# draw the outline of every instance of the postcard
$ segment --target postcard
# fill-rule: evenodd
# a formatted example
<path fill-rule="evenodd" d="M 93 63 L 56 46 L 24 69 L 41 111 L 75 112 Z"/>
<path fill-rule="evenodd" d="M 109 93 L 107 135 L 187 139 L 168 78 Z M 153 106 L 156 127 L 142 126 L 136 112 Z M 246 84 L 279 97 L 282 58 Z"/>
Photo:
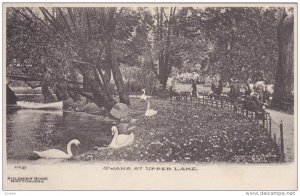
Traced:
<path fill-rule="evenodd" d="M 3 113 L 3 189 L 7 191 L 28 190 L 279 190 L 292 191 L 297 190 L 297 25 L 297 3 L 116 3 L 3 3 Z"/>

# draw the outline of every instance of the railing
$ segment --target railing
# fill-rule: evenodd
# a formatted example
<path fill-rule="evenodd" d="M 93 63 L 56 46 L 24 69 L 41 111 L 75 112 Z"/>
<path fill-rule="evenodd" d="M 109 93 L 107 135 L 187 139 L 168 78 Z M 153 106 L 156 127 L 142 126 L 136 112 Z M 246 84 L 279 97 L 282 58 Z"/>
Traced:
<path fill-rule="evenodd" d="M 244 98 L 239 98 L 235 99 L 228 97 L 225 93 L 220 96 L 214 95 L 207 93 L 198 93 L 197 96 L 192 96 L 191 92 L 182 92 L 180 93 L 175 93 L 170 96 L 171 101 L 180 101 L 189 103 L 195 106 L 204 105 L 225 110 L 228 110 L 243 116 L 252 120 L 256 120 L 268 134 L 270 138 L 274 143 L 280 155 L 278 161 L 283 162 L 285 158 L 284 153 L 283 127 L 283 123 L 282 120 L 279 124 L 272 120 L 270 113 L 266 112 L 264 105 L 259 103 L 252 100 L 248 100 Z M 280 131 L 274 131 L 277 127 Z M 278 138 L 276 133 L 280 133 Z"/>

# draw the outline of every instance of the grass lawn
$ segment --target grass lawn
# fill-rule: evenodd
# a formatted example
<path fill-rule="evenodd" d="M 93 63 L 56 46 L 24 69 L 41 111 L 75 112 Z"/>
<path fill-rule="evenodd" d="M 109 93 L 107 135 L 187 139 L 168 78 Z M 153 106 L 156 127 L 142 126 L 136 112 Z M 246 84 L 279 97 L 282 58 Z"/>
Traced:
<path fill-rule="evenodd" d="M 157 115 L 150 117 L 145 117 L 146 103 L 142 102 L 138 99 L 131 99 L 131 117 L 137 119 L 136 128 L 131 131 L 135 134 L 135 139 L 132 146 L 127 147 L 120 149 L 102 149 L 92 150 L 75 158 L 75 160 L 86 160 L 90 161 L 94 160 L 111 161 L 124 161 L 155 162 L 179 162 L 188 163 L 211 162 L 241 162 L 245 163 L 252 162 L 275 162 L 278 156 L 278 152 L 274 144 L 265 131 L 261 129 L 259 125 L 254 122 L 232 113 L 207 106 L 192 106 L 187 103 L 173 102 L 166 100 L 151 100 L 151 108 L 158 110 Z"/>
<path fill-rule="evenodd" d="M 191 92 L 192 90 L 191 86 L 193 85 L 191 84 L 189 84 L 177 83 L 175 89 L 177 90 L 175 91 L 184 92 Z M 203 84 L 197 84 L 197 91 L 200 92 L 207 92 L 205 93 L 211 92 L 211 87 L 209 86 L 203 86 Z M 229 92 L 230 88 L 224 87 L 223 90 L 223 92 Z"/>

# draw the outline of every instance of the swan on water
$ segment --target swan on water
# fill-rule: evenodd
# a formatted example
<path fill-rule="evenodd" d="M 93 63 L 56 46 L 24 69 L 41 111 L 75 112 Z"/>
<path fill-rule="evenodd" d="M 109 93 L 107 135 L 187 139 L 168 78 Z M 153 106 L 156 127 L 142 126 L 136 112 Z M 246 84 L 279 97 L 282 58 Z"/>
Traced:
<path fill-rule="evenodd" d="M 118 135 L 118 128 L 116 126 L 112 126 L 111 131 L 112 131 L 112 135 L 114 135 L 114 136 L 109 146 L 109 148 L 120 148 L 128 146 L 132 144 L 134 140 L 134 136 L 132 132 L 130 135 L 128 135 L 122 134 Z"/>
<path fill-rule="evenodd" d="M 150 108 L 150 103 L 148 100 L 147 109 L 145 115 L 146 116 L 153 116 L 157 114 L 157 110 L 151 109 Z"/>
<path fill-rule="evenodd" d="M 51 149 L 43 151 L 33 151 L 34 153 L 38 155 L 42 158 L 55 159 L 68 159 L 72 157 L 73 155 L 71 151 L 71 147 L 74 143 L 76 146 L 80 145 L 80 141 L 76 139 L 72 139 L 67 145 L 67 154 L 64 152 L 60 150 L 56 149 Z"/>
<path fill-rule="evenodd" d="M 145 89 L 141 90 L 143 91 L 143 93 L 140 98 L 142 100 L 146 101 L 147 100 L 147 96 L 145 94 Z"/>

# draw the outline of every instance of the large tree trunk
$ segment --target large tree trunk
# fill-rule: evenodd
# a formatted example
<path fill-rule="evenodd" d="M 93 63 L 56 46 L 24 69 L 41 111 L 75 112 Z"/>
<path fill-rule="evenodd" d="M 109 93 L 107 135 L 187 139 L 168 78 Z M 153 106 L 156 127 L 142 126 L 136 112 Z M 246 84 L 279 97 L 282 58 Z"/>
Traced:
<path fill-rule="evenodd" d="M 172 57 L 169 52 L 170 52 L 171 39 L 171 35 L 173 28 L 173 23 L 175 19 L 175 12 L 176 8 L 171 8 L 170 11 L 169 20 L 166 20 L 167 24 L 166 35 L 164 32 L 164 27 L 165 29 L 163 22 L 164 18 L 163 14 L 164 12 L 164 8 L 160 8 L 160 14 L 157 8 L 156 10 L 157 18 L 157 34 L 156 38 L 159 42 L 163 40 L 163 37 L 167 40 L 163 46 L 163 48 L 160 52 L 158 61 L 159 61 L 158 67 L 159 66 L 158 80 L 159 80 L 163 88 L 166 89 L 167 85 L 168 78 L 171 72 L 172 67 L 171 60 Z"/>
<path fill-rule="evenodd" d="M 163 89 L 166 89 L 167 85 L 167 82 L 171 72 L 172 66 L 168 64 L 170 64 L 169 59 L 169 55 L 164 55 L 164 51 L 162 51 L 160 55 L 159 62 L 159 78 L 158 78 L 160 82 L 163 87 Z"/>
<path fill-rule="evenodd" d="M 127 93 L 125 85 L 123 81 L 123 80 L 116 57 L 115 56 L 113 53 L 112 43 L 111 42 L 107 42 L 109 43 L 105 44 L 105 49 L 107 57 L 107 62 L 111 65 L 112 69 L 112 72 L 113 76 L 117 89 L 120 100 L 120 102 L 126 104 L 126 105 L 130 105 L 130 102 L 129 97 Z"/>
<path fill-rule="evenodd" d="M 107 95 L 104 88 L 105 88 L 99 79 L 97 75 L 96 68 L 92 68 L 85 65 L 84 64 L 81 70 L 83 74 L 87 84 L 89 85 L 89 89 L 93 95 L 95 104 L 100 107 L 104 107 L 105 109 L 110 110 L 116 103 L 116 102 L 112 97 Z"/>
<path fill-rule="evenodd" d="M 168 75 L 164 72 L 165 73 L 161 73 L 160 78 L 159 80 L 164 90 L 165 89 L 167 88 L 167 85 Z"/>
<path fill-rule="evenodd" d="M 292 92 L 294 89 L 294 50 L 294 32 L 293 34 L 294 26 L 294 14 L 288 16 L 284 11 L 281 18 L 279 23 L 277 31 L 278 35 L 278 62 L 276 74 L 276 78 L 274 90 L 274 94 L 273 105 L 278 106 L 283 102 L 281 101 L 287 101 L 292 103 L 293 98 Z"/>

